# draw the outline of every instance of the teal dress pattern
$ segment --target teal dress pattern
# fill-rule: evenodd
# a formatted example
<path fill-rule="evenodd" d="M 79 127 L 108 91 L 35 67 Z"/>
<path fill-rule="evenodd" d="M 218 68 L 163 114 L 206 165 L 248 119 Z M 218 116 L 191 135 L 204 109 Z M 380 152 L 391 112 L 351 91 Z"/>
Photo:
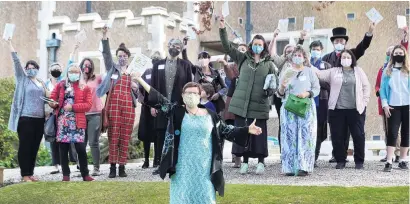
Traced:
<path fill-rule="evenodd" d="M 211 116 L 209 114 L 204 116 L 196 116 L 185 114 L 182 122 L 180 139 L 178 157 L 178 161 L 176 165 L 176 173 L 171 176 L 170 193 L 170 204 L 177 204 L 187 203 L 192 204 L 209 204 L 216 203 L 216 195 L 214 187 L 211 181 L 210 171 L 212 162 L 212 134 L 213 124 Z"/>
<path fill-rule="evenodd" d="M 284 108 L 285 104 L 281 107 L 280 113 L 281 131 L 281 149 L 282 169 L 282 173 L 292 173 L 296 175 L 300 169 L 301 170 L 309 172 L 313 171 L 315 159 L 315 152 L 317 132 L 316 106 L 313 98 L 311 106 L 307 112 L 305 118 L 297 116 L 293 113 L 288 111 Z"/>

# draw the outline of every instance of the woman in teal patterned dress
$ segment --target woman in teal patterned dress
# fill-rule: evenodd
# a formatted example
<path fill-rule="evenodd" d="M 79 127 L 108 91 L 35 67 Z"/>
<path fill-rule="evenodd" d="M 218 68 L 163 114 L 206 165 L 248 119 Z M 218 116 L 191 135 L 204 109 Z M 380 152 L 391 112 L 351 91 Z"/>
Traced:
<path fill-rule="evenodd" d="M 200 103 L 201 86 L 198 83 L 192 82 L 187 83 L 183 89 L 183 99 L 186 107 L 171 103 L 164 97 L 154 89 L 149 86 L 138 74 L 137 80 L 149 94 L 148 100 L 151 106 L 165 113 L 169 118 L 169 122 L 159 170 L 163 179 L 168 172 L 171 178 L 170 195 L 170 203 L 180 204 L 185 203 L 193 204 L 198 203 L 216 203 L 215 190 L 223 197 L 224 189 L 224 180 L 222 170 L 222 158 L 221 143 L 223 139 L 234 141 L 239 144 L 246 146 L 249 134 L 258 135 L 262 133 L 261 128 L 255 126 L 255 121 L 248 127 L 237 128 L 233 126 L 226 125 L 217 114 L 212 111 L 205 109 Z"/>
<path fill-rule="evenodd" d="M 314 99 L 319 93 L 320 87 L 318 78 L 309 62 L 307 52 L 299 45 L 292 54 L 292 68 L 283 71 L 280 77 L 280 82 L 281 86 L 277 93 L 282 99 L 283 104 L 281 108 L 280 120 L 281 124 L 281 146 L 282 168 L 282 172 L 288 176 L 305 176 L 313 170 L 315 159 L 315 150 L 317 133 L 316 110 Z M 306 113 L 305 117 L 301 117 L 285 109 L 286 102 L 290 94 L 292 94 L 300 98 L 308 98 L 312 102 Z"/>

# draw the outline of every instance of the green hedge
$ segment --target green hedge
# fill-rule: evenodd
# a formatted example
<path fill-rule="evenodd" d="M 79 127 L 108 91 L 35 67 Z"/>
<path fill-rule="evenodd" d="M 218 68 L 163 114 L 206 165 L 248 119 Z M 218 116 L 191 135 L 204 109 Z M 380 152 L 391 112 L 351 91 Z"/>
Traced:
<path fill-rule="evenodd" d="M 12 103 L 15 86 L 13 78 L 4 78 L 0 80 L 0 166 L 8 168 L 13 168 L 18 166 L 17 159 L 18 138 L 17 134 L 13 132 L 8 130 L 8 123 L 11 105 Z"/>

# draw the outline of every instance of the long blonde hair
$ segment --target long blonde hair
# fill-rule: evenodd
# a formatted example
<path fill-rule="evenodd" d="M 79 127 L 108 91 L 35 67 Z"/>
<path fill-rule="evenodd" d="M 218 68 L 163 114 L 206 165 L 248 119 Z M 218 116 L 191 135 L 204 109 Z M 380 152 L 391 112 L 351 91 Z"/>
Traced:
<path fill-rule="evenodd" d="M 386 68 L 387 69 L 386 72 L 387 76 L 391 76 L 392 71 L 394 64 L 393 59 L 394 51 L 397 49 L 402 49 L 404 52 L 404 59 L 403 64 L 401 70 L 404 73 L 408 75 L 410 74 L 410 69 L 409 58 L 407 52 L 407 50 L 401 45 L 396 45 L 393 49 L 390 55 L 390 59 L 388 64 Z"/>

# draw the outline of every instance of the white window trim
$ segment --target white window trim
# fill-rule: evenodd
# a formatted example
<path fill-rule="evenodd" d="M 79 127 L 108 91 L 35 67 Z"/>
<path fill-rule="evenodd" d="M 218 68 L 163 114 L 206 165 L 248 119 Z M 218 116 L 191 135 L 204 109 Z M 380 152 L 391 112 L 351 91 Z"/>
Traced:
<path fill-rule="evenodd" d="M 310 45 L 311 41 L 311 38 L 317 36 L 327 36 L 328 42 L 327 41 L 327 46 L 325 49 L 328 51 L 334 50 L 332 44 L 330 40 L 330 38 L 333 34 L 331 29 L 315 29 L 306 35 L 304 44 L 309 43 Z M 300 32 L 302 31 L 288 31 L 290 32 L 279 33 L 279 34 L 276 39 L 276 41 L 287 40 L 291 43 L 292 43 L 293 39 L 297 38 L 297 40 L 300 36 Z M 273 37 L 273 32 L 269 33 L 263 33 L 259 34 L 264 37 L 266 41 L 272 41 Z M 252 37 L 253 38 L 256 34 L 253 34 Z M 293 42 L 293 44 L 297 44 L 297 42 Z"/>
<path fill-rule="evenodd" d="M 81 60 L 87 57 L 90 58 L 98 58 L 100 61 L 100 73 L 98 74 L 104 74 L 105 72 L 105 65 L 103 57 L 101 52 L 99 51 L 85 51 L 83 52 L 79 52 L 78 54 L 78 58 L 77 62 L 81 62 Z M 130 51 L 132 56 L 136 55 L 141 53 L 141 48 L 139 47 L 135 48 L 129 48 L 129 52 Z M 112 56 L 116 56 L 115 55 L 116 50 L 111 50 L 111 51 Z M 131 60 L 132 60 L 132 58 L 128 59 Z"/>

